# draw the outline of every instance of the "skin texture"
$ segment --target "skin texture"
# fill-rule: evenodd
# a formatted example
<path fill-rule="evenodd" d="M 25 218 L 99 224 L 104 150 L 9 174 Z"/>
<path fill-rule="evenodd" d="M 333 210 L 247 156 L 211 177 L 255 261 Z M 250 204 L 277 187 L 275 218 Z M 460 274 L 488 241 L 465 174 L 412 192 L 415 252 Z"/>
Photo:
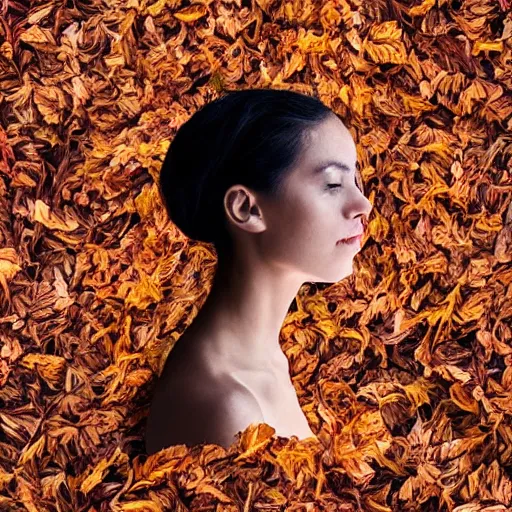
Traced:
<path fill-rule="evenodd" d="M 228 448 L 235 440 L 235 435 L 252 423 L 266 422 L 276 429 L 276 434 L 288 437 L 296 434 L 300 439 L 314 436 L 301 409 L 290 378 L 288 362 L 279 344 L 279 333 L 291 303 L 304 282 L 338 282 L 351 274 L 354 257 L 360 249 L 360 244 L 337 244 L 338 240 L 363 232 L 363 218 L 369 216 L 373 207 L 356 184 L 356 146 L 349 131 L 337 116 L 332 115 L 313 131 L 297 164 L 287 177 L 280 198 L 270 198 L 241 185 L 233 185 L 224 195 L 224 207 L 235 249 L 229 260 L 219 261 L 211 291 L 203 307 L 170 353 L 155 392 L 146 432 L 146 447 L 149 454 L 172 444 L 215 443 Z M 332 168 L 315 173 L 313 169 L 330 160 L 342 161 L 349 171 Z M 327 184 L 338 184 L 342 186 L 329 189 Z"/>

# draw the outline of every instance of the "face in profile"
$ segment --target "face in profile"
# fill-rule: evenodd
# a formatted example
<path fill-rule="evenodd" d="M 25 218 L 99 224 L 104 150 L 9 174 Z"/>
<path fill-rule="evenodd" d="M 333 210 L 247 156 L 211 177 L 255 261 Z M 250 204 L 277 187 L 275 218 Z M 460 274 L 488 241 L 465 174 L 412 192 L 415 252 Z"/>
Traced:
<path fill-rule="evenodd" d="M 333 115 L 312 132 L 300 161 L 284 182 L 283 190 L 279 198 L 258 198 L 263 210 L 266 229 L 260 234 L 259 247 L 265 254 L 265 260 L 284 270 L 295 272 L 303 276 L 304 282 L 337 282 L 351 274 L 353 270 L 353 259 L 361 247 L 361 237 L 347 242 L 338 241 L 364 233 L 363 219 L 369 215 L 373 206 L 357 185 L 357 159 L 356 146 L 350 133 L 340 119 Z"/>

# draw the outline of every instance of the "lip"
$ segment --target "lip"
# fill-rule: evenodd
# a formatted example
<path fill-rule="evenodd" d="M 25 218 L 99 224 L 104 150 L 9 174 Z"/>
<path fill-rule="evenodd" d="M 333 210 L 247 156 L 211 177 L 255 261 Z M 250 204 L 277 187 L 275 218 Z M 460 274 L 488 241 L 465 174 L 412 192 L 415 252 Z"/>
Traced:
<path fill-rule="evenodd" d="M 363 234 L 361 232 L 360 234 L 350 237 L 338 240 L 336 244 L 349 244 L 354 243 L 359 241 L 363 238 Z"/>

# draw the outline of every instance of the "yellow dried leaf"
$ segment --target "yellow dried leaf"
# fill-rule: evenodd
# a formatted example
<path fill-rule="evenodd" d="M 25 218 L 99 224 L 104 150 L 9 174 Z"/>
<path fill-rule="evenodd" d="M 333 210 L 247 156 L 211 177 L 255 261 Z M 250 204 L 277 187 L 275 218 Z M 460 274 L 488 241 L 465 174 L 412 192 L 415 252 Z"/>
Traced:
<path fill-rule="evenodd" d="M 6 486 L 8 486 L 14 477 L 15 476 L 13 473 L 9 473 L 5 472 L 0 466 L 0 490 L 2 491 L 4 490 Z M 0 506 L 2 504 L 1 500 L 0 502 Z"/>
<path fill-rule="evenodd" d="M 360 144 L 367 151 L 371 154 L 377 154 L 381 153 L 386 150 L 389 146 L 391 139 L 390 134 L 384 130 L 377 127 L 369 133 L 364 135 L 360 139 Z"/>
<path fill-rule="evenodd" d="M 77 221 L 69 217 L 65 220 L 61 220 L 57 215 L 50 210 L 49 206 L 45 204 L 42 200 L 37 199 L 33 208 L 33 220 L 41 223 L 50 229 L 60 230 L 70 232 L 80 227 Z"/>
<path fill-rule="evenodd" d="M 66 361 L 63 357 L 52 355 L 31 353 L 24 356 L 20 362 L 24 366 L 30 369 L 35 369 L 38 373 L 47 383 L 52 389 L 57 389 L 62 384 L 66 367 Z"/>
<path fill-rule="evenodd" d="M 25 464 L 30 461 L 35 457 L 39 457 L 41 456 L 45 446 L 45 436 L 41 436 L 31 445 L 30 445 L 28 449 L 24 449 L 19 460 L 18 459 L 18 464 L 21 465 Z"/>
<path fill-rule="evenodd" d="M 22 268 L 17 264 L 18 260 L 17 254 L 14 248 L 4 247 L 6 248 L 0 248 L 0 279 L 4 278 L 6 280 L 12 279 Z"/>
<path fill-rule="evenodd" d="M 83 493 L 87 494 L 99 484 L 100 484 L 105 474 L 108 470 L 110 466 L 124 464 L 128 461 L 128 455 L 122 452 L 120 448 L 117 446 L 110 458 L 106 459 L 107 458 L 100 459 L 99 463 L 94 467 L 90 473 L 82 482 L 79 488 Z"/>
<path fill-rule="evenodd" d="M 196 494 L 206 493 L 210 494 L 223 503 L 234 503 L 232 499 L 224 493 L 212 485 L 203 481 L 198 484 L 195 490 Z"/>
<path fill-rule="evenodd" d="M 388 233 L 390 228 L 389 222 L 382 216 L 376 212 L 373 218 L 369 223 L 367 229 L 369 237 L 370 236 L 377 242 L 384 240 Z"/>
<path fill-rule="evenodd" d="M 279 490 L 272 488 L 268 489 L 266 489 L 263 494 L 270 499 L 274 503 L 279 505 L 283 505 L 287 500 L 287 499 Z"/>
<path fill-rule="evenodd" d="M 46 6 L 36 7 L 32 10 L 31 10 L 30 14 L 27 19 L 28 24 L 34 25 L 42 20 L 51 14 L 51 12 L 57 7 L 53 4 L 51 4 Z"/>
<path fill-rule="evenodd" d="M 132 502 L 126 503 L 122 503 L 118 505 L 119 510 L 126 512 L 164 512 L 164 508 L 161 507 L 157 501 L 153 500 L 137 500 Z"/>
<path fill-rule="evenodd" d="M 486 216 L 483 215 L 479 216 L 475 224 L 475 228 L 485 232 L 499 232 L 503 227 L 501 214 L 493 214 Z"/>
<path fill-rule="evenodd" d="M 462 409 L 472 413 L 476 415 L 479 413 L 479 406 L 477 401 L 473 397 L 469 391 L 459 382 L 455 382 L 450 388 L 450 396 L 453 402 L 458 405 Z"/>
<path fill-rule="evenodd" d="M 209 12 L 206 6 L 202 4 L 194 4 L 185 8 L 178 12 L 173 14 L 176 18 L 187 23 L 190 23 L 196 21 L 204 16 Z"/>
<path fill-rule="evenodd" d="M 407 94 L 401 93 L 402 100 L 405 107 L 406 107 L 407 111 L 416 115 L 419 115 L 423 112 L 435 110 L 436 108 L 434 105 L 420 97 Z"/>
<path fill-rule="evenodd" d="M 368 41 L 364 43 L 364 48 L 368 53 L 372 61 L 378 64 L 384 64 L 388 63 L 395 64 L 404 64 L 406 61 L 406 53 L 404 45 L 401 43 L 385 44 L 387 43 L 375 44 Z"/>
<path fill-rule="evenodd" d="M 154 184 L 152 185 L 145 185 L 142 190 L 140 194 L 136 197 L 135 202 L 136 209 L 142 219 L 148 218 L 152 216 L 160 203 L 161 200 L 159 194 L 158 187 Z"/>
<path fill-rule="evenodd" d="M 49 44 L 55 46 L 56 42 L 54 38 L 50 29 L 42 28 L 37 25 L 32 25 L 29 29 L 25 31 L 20 33 L 19 39 L 24 42 L 33 45 L 47 45 Z"/>
<path fill-rule="evenodd" d="M 243 451 L 235 460 L 235 462 L 249 457 L 256 453 L 270 443 L 276 431 L 273 427 L 265 423 L 259 424 L 252 424 L 247 427 L 240 437 L 239 446 Z"/>
<path fill-rule="evenodd" d="M 396 20 L 393 20 L 382 23 L 374 24 L 371 26 L 369 35 L 371 39 L 376 42 L 381 42 L 400 41 L 402 36 L 402 29 L 400 29 Z"/>
<path fill-rule="evenodd" d="M 476 56 L 483 51 L 494 51 L 501 52 L 504 50 L 503 41 L 489 41 L 485 42 L 481 41 L 476 41 L 473 46 L 472 55 Z"/>
<path fill-rule="evenodd" d="M 32 178 L 25 173 L 23 172 L 19 172 L 15 177 L 11 184 L 14 187 L 21 187 L 19 186 L 28 187 L 35 187 L 37 184 Z"/>
<path fill-rule="evenodd" d="M 137 283 L 129 282 L 119 287 L 118 296 L 125 298 L 125 304 L 130 305 L 134 305 L 140 309 L 145 309 L 149 304 L 160 301 L 163 297 L 160 282 L 155 275 L 148 276 L 145 272 L 139 270 L 139 280 Z"/>
<path fill-rule="evenodd" d="M 363 47 L 374 62 L 380 64 L 390 63 L 395 64 L 402 64 L 406 63 L 407 57 L 406 48 L 401 40 L 402 36 L 402 30 L 398 27 L 397 22 L 395 20 L 371 26 L 368 38 L 363 42 Z"/>
<path fill-rule="evenodd" d="M 153 375 L 152 371 L 148 369 L 141 368 L 129 373 L 126 377 L 125 381 L 125 385 L 128 386 L 140 387 L 151 379 Z"/>
<path fill-rule="evenodd" d="M 297 39 L 296 43 L 293 45 L 298 48 L 301 53 L 324 53 L 327 49 L 329 40 L 328 33 L 325 33 L 319 36 L 310 31 L 306 31 L 305 29 L 301 27 L 298 32 Z"/>
<path fill-rule="evenodd" d="M 423 16 L 428 12 L 435 6 L 436 2 L 436 0 L 424 0 L 423 3 L 417 6 L 413 7 L 409 9 L 409 15 L 412 16 Z"/>

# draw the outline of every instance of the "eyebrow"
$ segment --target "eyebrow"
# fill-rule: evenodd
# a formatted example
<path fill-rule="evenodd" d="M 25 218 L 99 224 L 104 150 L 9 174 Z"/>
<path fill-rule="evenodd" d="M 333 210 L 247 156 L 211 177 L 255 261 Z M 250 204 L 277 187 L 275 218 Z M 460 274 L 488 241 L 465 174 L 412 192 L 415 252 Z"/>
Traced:
<path fill-rule="evenodd" d="M 335 160 L 330 160 L 332 161 L 325 162 L 321 164 L 314 169 L 313 173 L 316 174 L 320 173 L 326 170 L 327 168 L 332 167 L 339 169 L 344 172 L 351 172 L 352 169 L 348 166 L 342 162 Z"/>

